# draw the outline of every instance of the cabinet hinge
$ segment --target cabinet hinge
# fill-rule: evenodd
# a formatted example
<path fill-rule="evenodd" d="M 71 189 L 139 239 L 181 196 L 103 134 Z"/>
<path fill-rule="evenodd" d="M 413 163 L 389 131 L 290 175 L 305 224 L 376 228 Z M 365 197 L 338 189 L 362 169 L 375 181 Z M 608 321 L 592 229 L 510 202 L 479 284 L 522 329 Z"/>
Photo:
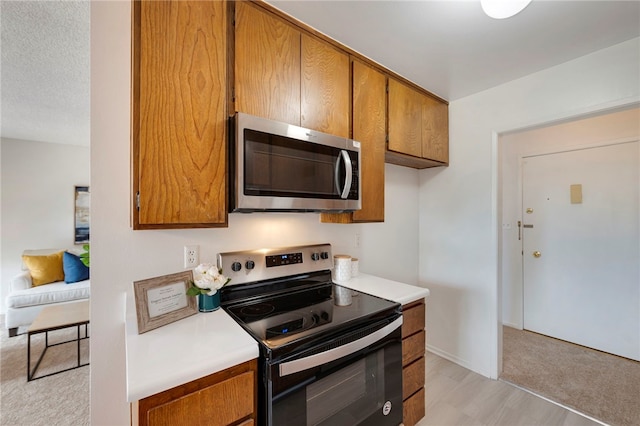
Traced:
<path fill-rule="evenodd" d="M 139 212 L 140 209 L 140 194 L 138 191 L 136 194 L 136 207 Z"/>

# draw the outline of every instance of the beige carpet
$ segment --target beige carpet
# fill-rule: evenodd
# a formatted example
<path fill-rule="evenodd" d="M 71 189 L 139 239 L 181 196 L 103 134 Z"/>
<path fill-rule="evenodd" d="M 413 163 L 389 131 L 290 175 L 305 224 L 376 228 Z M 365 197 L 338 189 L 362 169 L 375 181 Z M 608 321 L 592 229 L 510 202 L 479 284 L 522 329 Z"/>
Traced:
<path fill-rule="evenodd" d="M 90 425 L 89 396 L 89 385 L 90 365 L 33 381 L 27 382 L 27 335 L 23 334 L 9 339 L 1 317 L 0 362 L 0 424 L 16 426 L 49 425 Z M 58 370 L 74 366 L 77 361 L 77 347 L 75 343 L 69 343 L 48 349 L 36 373 L 36 377 Z M 74 328 L 61 330 L 49 333 L 49 344 L 74 338 L 76 332 Z M 32 366 L 36 362 L 44 345 L 44 334 L 32 336 Z M 89 339 L 81 342 L 81 363 L 88 362 Z"/>
<path fill-rule="evenodd" d="M 527 331 L 523 331 L 505 326 L 503 344 L 503 368 L 502 379 L 581 412 L 610 425 L 621 426 L 640 426 L 640 363 Z"/>

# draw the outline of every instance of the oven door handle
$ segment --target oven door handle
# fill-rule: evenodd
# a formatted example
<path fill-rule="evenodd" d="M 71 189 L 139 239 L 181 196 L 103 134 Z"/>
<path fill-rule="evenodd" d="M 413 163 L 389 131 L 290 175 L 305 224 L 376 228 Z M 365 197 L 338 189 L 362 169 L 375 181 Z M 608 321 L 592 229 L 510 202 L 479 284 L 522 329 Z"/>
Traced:
<path fill-rule="evenodd" d="M 292 374 L 328 363 L 356 352 L 382 339 L 390 334 L 403 324 L 403 317 L 401 316 L 391 323 L 373 333 L 362 338 L 336 348 L 300 359 L 282 363 L 279 366 L 280 377 Z"/>

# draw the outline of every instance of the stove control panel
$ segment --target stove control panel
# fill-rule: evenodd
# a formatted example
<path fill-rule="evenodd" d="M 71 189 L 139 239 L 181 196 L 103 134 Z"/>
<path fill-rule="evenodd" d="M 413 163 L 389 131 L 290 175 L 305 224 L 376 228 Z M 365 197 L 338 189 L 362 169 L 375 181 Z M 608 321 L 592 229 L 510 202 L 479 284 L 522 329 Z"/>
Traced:
<path fill-rule="evenodd" d="M 270 267 L 286 265 L 301 263 L 303 263 L 303 256 L 301 251 L 296 253 L 292 253 L 273 255 L 266 256 L 266 268 Z M 314 255 L 312 254 L 312 260 Z"/>
<path fill-rule="evenodd" d="M 235 285 L 286 276 L 333 269 L 333 261 L 330 244 L 318 244 L 314 245 L 302 246 L 219 253 L 217 259 L 217 265 L 231 281 L 228 285 Z"/>

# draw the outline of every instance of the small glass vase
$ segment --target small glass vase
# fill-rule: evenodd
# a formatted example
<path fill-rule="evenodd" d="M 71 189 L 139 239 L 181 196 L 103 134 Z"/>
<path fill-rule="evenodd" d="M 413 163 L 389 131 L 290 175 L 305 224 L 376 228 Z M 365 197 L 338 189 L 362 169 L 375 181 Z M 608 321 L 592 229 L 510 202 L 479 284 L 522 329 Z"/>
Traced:
<path fill-rule="evenodd" d="M 200 312 L 211 312 L 215 311 L 220 308 L 220 293 L 218 290 L 214 295 L 198 294 L 198 308 Z"/>

